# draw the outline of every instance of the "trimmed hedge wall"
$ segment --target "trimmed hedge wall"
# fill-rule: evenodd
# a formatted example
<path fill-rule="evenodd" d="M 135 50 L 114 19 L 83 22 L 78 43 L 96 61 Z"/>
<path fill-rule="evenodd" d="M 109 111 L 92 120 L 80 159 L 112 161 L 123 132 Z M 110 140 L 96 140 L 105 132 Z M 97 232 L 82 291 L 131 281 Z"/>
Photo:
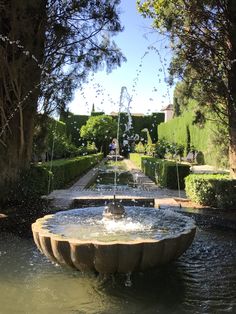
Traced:
<path fill-rule="evenodd" d="M 181 116 L 174 118 L 166 123 L 162 123 L 158 126 L 158 130 L 159 140 L 165 140 L 170 143 L 176 143 L 184 146 L 185 157 L 189 151 L 192 146 L 195 150 L 200 151 L 204 154 L 204 159 L 207 164 L 211 164 L 215 158 L 215 152 L 216 148 L 211 143 L 211 139 L 214 133 L 215 126 L 211 121 L 207 121 L 204 127 L 200 128 L 192 123 L 194 119 L 194 111 L 185 111 Z"/>
<path fill-rule="evenodd" d="M 141 159 L 143 155 L 144 157 L 144 155 L 137 153 L 130 153 L 129 157 L 130 159 L 137 167 L 141 169 Z"/>
<path fill-rule="evenodd" d="M 144 173 L 148 176 L 160 186 L 165 187 L 172 189 L 178 189 L 178 176 L 179 178 L 179 185 L 180 189 L 185 189 L 185 183 L 184 178 L 189 175 L 190 171 L 190 166 L 178 163 L 171 161 L 149 157 L 142 157 L 142 169 Z"/>
<path fill-rule="evenodd" d="M 90 116 L 86 115 L 75 115 L 71 113 L 67 113 L 69 114 L 60 117 L 60 118 L 66 125 L 66 131 L 67 135 L 71 140 L 71 141 L 74 145 L 78 147 L 82 145 L 85 141 L 80 137 L 80 131 L 82 126 L 85 125 Z"/>
<path fill-rule="evenodd" d="M 222 209 L 236 209 L 236 180 L 232 180 L 229 176 L 225 175 L 215 174 L 192 174 L 185 178 L 186 192 L 187 196 L 193 201 L 202 205 L 207 206 L 214 207 Z"/>
<path fill-rule="evenodd" d="M 64 187 L 75 179 L 83 174 L 88 170 L 91 168 L 100 161 L 101 161 L 103 157 L 103 153 L 98 153 L 98 154 L 76 157 L 72 159 L 62 160 L 57 160 L 52 163 L 52 167 L 51 168 L 50 163 L 45 163 L 44 166 L 47 170 L 51 170 L 52 174 L 52 178 L 51 183 L 50 190 L 59 189 Z"/>
<path fill-rule="evenodd" d="M 178 189 L 177 170 L 178 169 L 180 189 L 185 189 L 185 177 L 190 174 L 190 166 L 188 165 L 177 163 L 173 161 L 170 161 L 137 154 L 138 153 L 131 153 L 130 158 L 144 173 L 146 175 L 152 179 L 159 186 L 168 188 L 173 189 Z"/>
<path fill-rule="evenodd" d="M 164 122 L 164 113 L 153 113 L 150 115 L 144 115 L 140 116 L 132 115 L 132 133 L 137 134 L 142 137 L 141 131 L 145 128 L 148 129 L 153 142 L 156 142 L 158 138 L 157 130 L 157 126 L 162 122 Z M 68 112 L 63 115 L 59 118 L 66 124 L 66 132 L 68 137 L 71 138 L 72 143 L 76 145 L 76 146 L 80 146 L 84 141 L 80 136 L 80 130 L 83 125 L 85 125 L 90 116 L 88 115 L 75 115 Z M 120 120 L 121 124 L 120 126 L 122 131 L 121 134 L 125 130 L 125 126 L 128 121 L 128 117 L 126 113 L 121 113 Z M 103 112 L 94 112 L 90 115 L 101 115 Z M 113 117 L 117 119 L 117 115 Z"/>
<path fill-rule="evenodd" d="M 6 191 L 4 197 L 0 199 L 0 202 L 10 204 L 14 204 L 35 203 L 43 195 L 47 194 L 53 189 L 57 189 L 64 188 L 68 184 L 74 180 L 79 177 L 96 164 L 102 160 L 103 156 L 101 153 L 97 154 L 73 158 L 74 159 L 61 160 L 57 160 L 52 163 L 52 168 L 50 172 L 50 163 L 45 163 L 34 165 L 32 165 L 30 169 L 21 174 L 20 179 L 17 183 L 8 186 Z M 49 182 L 51 183 L 49 188 Z"/>
<path fill-rule="evenodd" d="M 149 132 L 153 143 L 154 143 L 158 140 L 158 136 L 157 127 L 160 123 L 164 122 L 164 113 L 152 113 L 151 115 L 139 116 L 132 115 L 132 125 L 134 134 L 139 134 L 141 138 L 143 135 L 141 131 L 146 128 L 147 128 Z"/>
<path fill-rule="evenodd" d="M 183 145 L 185 150 L 185 154 L 186 156 L 191 147 L 194 147 L 198 151 L 202 151 L 204 154 L 206 160 L 211 161 L 211 153 L 209 150 L 209 146 L 211 137 L 213 130 L 213 124 L 209 122 L 206 123 L 205 127 L 201 128 L 197 126 L 192 124 L 194 117 L 194 113 L 186 111 L 184 114 L 169 121 L 165 123 L 161 123 L 158 128 L 159 139 L 164 139 L 171 143 L 175 143 Z"/>

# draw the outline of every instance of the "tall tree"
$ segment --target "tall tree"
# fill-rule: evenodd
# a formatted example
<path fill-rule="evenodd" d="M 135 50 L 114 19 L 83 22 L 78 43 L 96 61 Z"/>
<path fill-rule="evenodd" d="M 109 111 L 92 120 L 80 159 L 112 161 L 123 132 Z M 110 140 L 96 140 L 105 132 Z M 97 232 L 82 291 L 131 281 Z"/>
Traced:
<path fill-rule="evenodd" d="M 192 86 L 198 85 L 196 98 L 200 101 L 200 105 L 207 105 L 221 117 L 226 117 L 221 120 L 227 121 L 229 140 L 229 154 L 230 170 L 233 177 L 236 177 L 236 2 L 233 0 L 205 0 L 201 1 L 193 0 L 149 0 L 145 1 L 137 1 L 140 12 L 145 16 L 148 16 L 154 19 L 154 27 L 170 37 L 175 54 L 170 70 L 171 75 L 183 78 L 188 78 L 189 82 Z"/>
<path fill-rule="evenodd" d="M 96 116 L 92 116 L 87 120 L 86 125 L 83 125 L 81 129 L 80 135 L 85 139 L 92 142 L 95 142 L 97 148 L 102 151 L 104 155 L 108 154 L 109 150 L 109 144 L 114 137 L 116 137 L 117 133 L 117 122 L 113 117 L 105 115 L 100 115 Z"/>
<path fill-rule="evenodd" d="M 27 0 L 23 1 L 11 0 L 1 2 L 0 9 L 0 92 L 0 168 L 1 173 L 0 180 L 1 192 L 10 180 L 17 177 L 19 168 L 23 168 L 28 166 L 31 159 L 31 152 L 33 133 L 33 126 L 39 92 L 39 84 L 42 70 L 37 64 L 43 63 L 44 54 L 45 36 L 46 14 L 46 1 L 33 1 Z"/>
<path fill-rule="evenodd" d="M 102 67 L 106 66 L 108 71 L 120 64 L 124 59 L 120 51 L 111 39 L 112 36 L 122 30 L 118 14 L 118 7 L 120 0 L 93 0 L 89 1 L 83 0 L 40 0 L 36 1 L 28 0 L 2 0 L 0 4 L 0 145 L 0 186 L 6 186 L 7 183 L 16 179 L 20 170 L 30 166 L 34 120 L 37 111 L 51 113 L 55 108 L 64 109 L 71 98 L 73 90 L 85 81 L 89 73 L 97 70 Z"/>

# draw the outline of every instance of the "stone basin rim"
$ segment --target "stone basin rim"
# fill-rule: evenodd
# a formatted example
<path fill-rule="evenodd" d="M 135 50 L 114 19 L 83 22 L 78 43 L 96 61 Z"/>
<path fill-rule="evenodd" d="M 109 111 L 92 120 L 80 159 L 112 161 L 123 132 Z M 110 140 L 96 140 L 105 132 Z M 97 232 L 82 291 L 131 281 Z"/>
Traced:
<path fill-rule="evenodd" d="M 193 223 L 191 227 L 186 229 L 178 234 L 174 235 L 166 235 L 168 236 L 161 238 L 163 239 L 142 239 L 138 240 L 120 241 L 119 240 L 111 241 L 88 240 L 74 238 L 64 237 L 62 235 L 51 232 L 47 229 L 46 230 L 43 224 L 47 221 L 47 219 L 51 218 L 55 215 L 54 214 L 50 214 L 38 219 L 33 223 L 31 227 L 33 233 L 38 233 L 38 236 L 45 237 L 49 237 L 54 240 L 63 242 L 67 242 L 73 245 L 73 244 L 98 245 L 105 245 L 103 246 L 112 245 L 132 245 L 145 243 L 146 244 L 159 243 L 163 241 L 165 241 L 169 239 L 176 239 L 180 237 L 182 235 L 186 235 L 196 231 L 196 225 Z"/>

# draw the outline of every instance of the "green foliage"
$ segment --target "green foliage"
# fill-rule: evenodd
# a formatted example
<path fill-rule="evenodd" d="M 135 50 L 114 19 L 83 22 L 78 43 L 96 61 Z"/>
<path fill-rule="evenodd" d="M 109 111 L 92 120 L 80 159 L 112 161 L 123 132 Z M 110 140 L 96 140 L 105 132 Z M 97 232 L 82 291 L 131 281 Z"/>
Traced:
<path fill-rule="evenodd" d="M 179 156 L 179 157 L 183 156 L 184 150 L 184 146 L 180 144 L 176 143 L 168 143 L 166 146 L 166 156 L 165 156 L 166 158 L 175 159 Z"/>
<path fill-rule="evenodd" d="M 167 149 L 168 144 L 165 140 L 163 137 L 161 140 L 160 138 L 156 144 L 155 148 L 155 152 L 157 156 L 157 158 L 163 159 L 165 156 Z"/>
<path fill-rule="evenodd" d="M 193 201 L 202 205 L 224 209 L 236 209 L 236 180 L 232 180 L 226 175 L 222 175 L 218 174 L 214 175 L 208 174 L 193 174 L 188 176 L 185 180 L 186 188 L 186 193 L 189 198 Z"/>
<path fill-rule="evenodd" d="M 170 143 L 174 142 L 184 146 L 185 152 L 186 155 L 187 153 L 187 148 L 189 144 L 188 141 L 188 136 L 187 127 L 191 124 L 192 114 L 191 112 L 184 112 L 186 113 L 179 117 L 177 117 L 165 123 L 160 124 L 158 128 L 159 139 L 161 139 L 169 143 Z"/>
<path fill-rule="evenodd" d="M 66 158 L 70 158 L 75 156 L 87 154 L 92 153 L 96 153 L 96 149 L 95 147 L 87 149 L 85 145 L 81 145 L 79 148 L 74 145 L 69 138 L 66 133 L 66 125 L 64 122 L 60 121 L 50 118 L 45 115 L 38 115 L 37 119 L 37 123 L 35 128 L 34 143 L 34 148 L 33 152 L 34 156 L 34 160 L 40 160 L 45 161 L 46 158 L 49 159 L 53 158 L 53 160 L 57 159 Z"/>
<path fill-rule="evenodd" d="M 141 141 L 136 145 L 135 146 L 135 152 L 138 153 L 144 153 L 145 151 L 145 146 Z"/>
<path fill-rule="evenodd" d="M 89 116 L 85 115 L 75 115 L 72 113 L 68 112 L 65 116 L 65 114 L 61 117 L 63 122 L 65 122 L 66 126 L 66 131 L 68 138 L 70 138 L 72 143 L 76 146 L 78 147 L 85 143 L 86 141 L 82 139 L 80 134 L 81 130 L 81 127 L 86 124 L 86 123 L 89 118 Z"/>
<path fill-rule="evenodd" d="M 33 165 L 28 169 L 24 171 L 22 171 L 17 182 L 7 187 L 7 192 L 1 201 L 10 205 L 30 205 L 37 204 L 42 195 L 48 194 L 51 190 L 65 188 L 67 184 L 69 184 L 82 175 L 96 164 L 103 159 L 102 154 L 95 154 L 93 155 L 77 157 L 72 159 L 58 160 L 52 162 L 52 166 L 50 162 Z"/>
<path fill-rule="evenodd" d="M 184 178 L 189 175 L 190 171 L 190 166 L 181 164 L 175 162 L 149 157 L 143 156 L 141 160 L 142 171 L 161 187 L 166 187 L 172 189 L 178 189 L 178 179 L 179 183 L 180 189 L 184 189 L 185 185 Z"/>
<path fill-rule="evenodd" d="M 96 147 L 95 142 L 88 142 L 87 145 L 87 150 L 90 152 L 96 153 L 97 152 L 97 148 Z"/>
<path fill-rule="evenodd" d="M 153 156 L 155 154 L 156 146 L 155 144 L 146 144 L 145 151 L 147 155 Z"/>
<path fill-rule="evenodd" d="M 180 189 L 184 189 L 185 185 L 184 179 L 189 175 L 190 171 L 190 166 L 177 163 L 173 161 L 169 161 L 156 158 L 135 153 L 130 153 L 130 160 L 134 162 L 140 169 L 158 185 L 162 187 L 166 187 L 172 189 L 178 189 L 178 182 L 177 178 L 179 176 Z M 178 176 L 177 175 L 178 172 Z"/>
<path fill-rule="evenodd" d="M 130 157 L 129 155 L 131 161 L 139 168 L 141 169 L 141 160 L 143 155 L 138 153 L 130 153 Z"/>
<path fill-rule="evenodd" d="M 112 37 L 122 31 L 122 27 L 120 23 L 118 11 L 119 0 L 106 1 L 106 0 L 98 1 L 49 1 L 47 11 L 42 17 L 43 29 L 45 29 L 45 47 L 51 47 L 45 50 L 45 66 L 47 69 L 47 73 L 43 73 L 42 82 L 43 95 L 45 99 L 44 103 L 63 111 L 68 103 L 72 98 L 73 92 L 76 88 L 81 87 L 81 83 L 88 77 L 89 73 L 93 73 L 100 69 L 105 67 L 108 72 L 120 65 L 125 59 L 120 50 L 112 39 Z M 48 80 L 48 75 L 54 78 L 53 80 Z M 54 11 L 54 14 L 49 13 Z"/>
<path fill-rule="evenodd" d="M 120 143 L 123 139 L 122 137 L 124 133 L 129 137 L 134 136 L 132 135 L 138 134 L 141 139 L 142 137 L 142 131 L 145 127 L 147 129 L 150 135 L 150 138 L 153 143 L 157 141 L 158 136 L 157 135 L 157 127 L 160 123 L 164 121 L 164 113 L 153 113 L 148 116 L 138 116 L 132 115 L 132 129 L 126 132 L 126 126 L 128 123 L 128 117 L 127 113 L 122 112 L 120 115 Z M 90 116 L 82 115 L 75 115 L 71 113 L 67 112 L 68 113 L 64 113 L 61 117 L 62 121 L 66 123 L 66 129 L 67 135 L 71 140 L 74 145 L 79 146 L 86 143 L 85 139 L 81 137 L 81 129 L 84 124 L 85 126 Z M 92 112 L 91 115 L 93 116 L 102 115 L 102 112 Z M 147 140 L 146 133 L 143 141 Z M 114 116 L 113 118 L 117 121 L 118 117 Z"/>
<path fill-rule="evenodd" d="M 48 138 L 48 130 L 49 118 L 47 115 L 39 114 L 35 116 L 35 124 L 34 131 L 33 142 L 32 151 L 34 158 L 37 158 L 47 151 L 48 142 L 47 144 Z"/>
<path fill-rule="evenodd" d="M 44 163 L 44 166 L 49 170 L 51 170 L 52 174 L 52 178 L 50 188 L 50 190 L 63 188 L 69 183 L 83 174 L 88 170 L 91 168 L 100 161 L 103 157 L 101 153 L 98 154 L 78 157 L 72 159 L 58 160 L 54 161 L 52 164 L 48 163 Z"/>
<path fill-rule="evenodd" d="M 182 81 L 177 82 L 174 91 L 174 115 L 175 117 L 179 116 L 184 113 L 185 110 L 189 108 L 189 100 L 193 98 L 192 96 L 188 82 L 189 81 L 184 80 Z"/>
<path fill-rule="evenodd" d="M 27 206 L 35 204 L 39 202 L 41 195 L 48 194 L 48 182 L 52 177 L 52 173 L 45 167 L 41 165 L 33 165 L 28 169 L 21 172 L 18 180 L 7 187 L 7 193 L 3 201 L 7 204 L 13 206 L 23 206 L 24 204 Z"/>
<path fill-rule="evenodd" d="M 164 122 L 164 113 L 152 113 L 151 115 L 145 116 L 139 116 L 133 115 L 132 118 L 132 125 L 133 129 L 132 130 L 134 134 L 138 134 L 141 138 L 142 136 L 141 132 L 143 129 L 147 129 L 150 135 L 152 143 L 153 142 L 154 143 L 158 140 L 157 127 L 161 122 Z"/>
<path fill-rule="evenodd" d="M 81 135 L 84 139 L 95 142 L 97 147 L 99 150 L 102 148 L 104 153 L 107 153 L 108 146 L 111 141 L 115 136 L 116 138 L 117 130 L 117 121 L 110 116 L 106 115 L 99 115 L 97 116 L 91 116 L 88 120 L 86 124 L 87 125 L 82 126 L 81 131 Z"/>
<path fill-rule="evenodd" d="M 170 73 L 175 76 L 184 77 L 186 82 L 184 89 L 188 95 L 188 88 L 192 89 L 192 94 L 201 102 L 207 104 L 211 103 L 213 111 L 218 104 L 221 97 L 227 99 L 228 92 L 223 80 L 229 75 L 226 64 L 230 64 L 232 56 L 229 56 L 227 45 L 225 45 L 226 37 L 229 40 L 234 40 L 231 29 L 227 26 L 224 28 L 220 27 L 225 21 L 234 20 L 236 12 L 234 5 L 229 0 L 223 7 L 221 2 L 204 0 L 199 3 L 199 1 L 165 0 L 152 1 L 148 0 L 146 1 L 137 1 L 141 13 L 145 16 L 153 18 L 153 27 L 165 32 L 169 32 L 171 36 L 174 55 L 170 69 Z M 232 37 L 229 36 L 229 31 Z"/>
<path fill-rule="evenodd" d="M 186 110 L 182 115 L 171 120 L 165 123 L 160 124 L 158 128 L 159 138 L 160 139 L 169 143 L 173 143 L 173 139 L 178 146 L 182 151 L 184 147 L 184 155 L 187 156 L 188 152 L 193 148 L 200 153 L 198 162 L 201 164 L 204 162 L 211 165 L 219 166 L 223 167 L 227 166 L 227 149 L 228 145 L 226 140 L 227 138 L 227 134 L 225 134 L 223 125 L 216 124 L 211 121 L 207 121 L 203 127 L 198 127 L 197 125 L 193 125 L 194 113 Z M 190 102 L 190 109 L 193 104 L 193 102 Z"/>
<path fill-rule="evenodd" d="M 236 81 L 235 77 L 236 69 L 236 61 L 235 63 L 236 49 L 235 41 L 236 35 L 236 8 L 235 1 L 214 1 L 204 0 L 200 1 L 194 0 L 190 1 L 174 0 L 149 0 L 145 1 L 137 0 L 140 12 L 146 17 L 153 18 L 153 27 L 164 33 L 169 33 L 174 54 L 169 70 L 172 83 L 176 77 L 185 81 L 180 84 L 181 92 L 179 96 L 175 95 L 177 98 L 177 106 L 181 105 L 179 101 L 185 102 L 185 97 L 197 100 L 196 120 L 202 127 L 205 122 L 205 113 L 206 107 L 209 112 L 214 113 L 219 124 L 225 123 L 228 127 L 227 141 L 229 148 L 229 159 L 231 175 L 236 178 L 236 163 L 235 159 L 236 149 L 236 137 L 234 129 L 236 124 L 236 112 L 235 108 L 236 100 Z M 198 142 L 205 140 L 208 131 L 205 127 L 202 135 L 197 134 L 198 141 L 197 145 L 193 144 L 196 148 L 204 153 L 206 162 L 211 161 L 211 156 L 216 161 L 215 154 L 207 150 L 208 142 L 202 145 Z M 194 132 L 190 130 L 193 143 Z"/>
<path fill-rule="evenodd" d="M 94 111 L 95 112 L 91 112 L 91 116 L 96 116 L 103 115 L 106 113 L 102 112 L 98 112 Z"/>

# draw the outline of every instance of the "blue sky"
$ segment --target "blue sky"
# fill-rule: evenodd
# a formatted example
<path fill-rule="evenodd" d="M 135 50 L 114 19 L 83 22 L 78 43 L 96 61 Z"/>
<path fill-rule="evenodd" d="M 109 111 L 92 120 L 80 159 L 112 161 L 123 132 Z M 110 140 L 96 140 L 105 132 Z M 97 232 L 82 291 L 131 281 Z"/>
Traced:
<path fill-rule="evenodd" d="M 152 30 L 151 25 L 151 21 L 143 18 L 136 10 L 136 0 L 121 0 L 120 11 L 120 17 L 122 24 L 125 28 L 123 32 L 113 38 L 127 59 L 127 62 L 123 63 L 120 68 L 115 69 L 109 74 L 104 71 L 97 72 L 89 79 L 89 83 L 83 85 L 82 89 L 76 91 L 73 101 L 69 104 L 69 110 L 76 114 L 89 114 L 94 103 L 96 111 L 103 111 L 108 114 L 112 111 L 118 111 L 120 94 L 122 86 L 126 86 L 130 96 L 132 96 L 131 109 L 131 113 L 143 113 L 147 114 L 160 111 L 162 107 L 172 102 L 173 88 L 171 89 L 165 82 L 165 77 L 168 73 L 167 69 L 171 56 L 168 41 Z M 155 47 L 156 51 L 147 48 L 150 46 Z M 138 83 L 134 87 L 134 82 Z"/>

